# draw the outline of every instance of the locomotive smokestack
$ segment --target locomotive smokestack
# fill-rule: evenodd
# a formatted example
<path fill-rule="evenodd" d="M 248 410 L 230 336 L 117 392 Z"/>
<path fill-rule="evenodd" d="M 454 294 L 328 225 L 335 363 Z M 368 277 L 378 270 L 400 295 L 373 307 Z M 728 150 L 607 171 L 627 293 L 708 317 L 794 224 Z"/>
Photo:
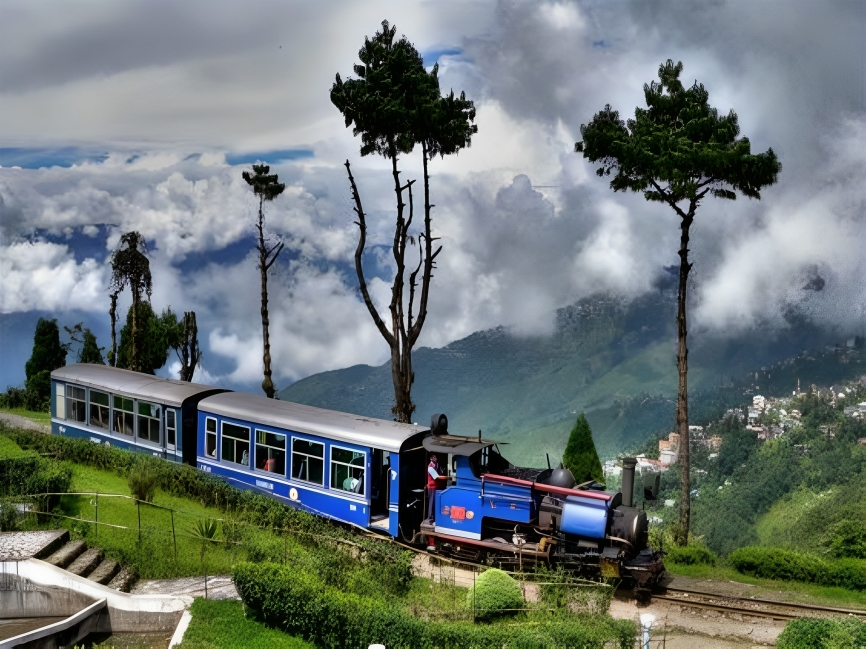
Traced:
<path fill-rule="evenodd" d="M 633 507 L 633 502 L 634 478 L 637 461 L 633 458 L 623 458 L 622 463 L 622 505 L 628 507 Z"/>

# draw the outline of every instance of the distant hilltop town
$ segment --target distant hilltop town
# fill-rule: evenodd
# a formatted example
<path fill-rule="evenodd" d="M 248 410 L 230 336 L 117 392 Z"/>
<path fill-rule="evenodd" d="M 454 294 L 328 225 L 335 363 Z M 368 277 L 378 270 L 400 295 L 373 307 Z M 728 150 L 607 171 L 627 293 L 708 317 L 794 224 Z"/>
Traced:
<path fill-rule="evenodd" d="M 778 398 L 753 395 L 751 406 L 744 412 L 743 408 L 727 409 L 725 418 L 734 416 L 741 420 L 747 416 L 746 430 L 754 432 L 758 440 L 764 441 L 780 437 L 799 424 L 801 417 L 800 411 L 791 407 L 793 399 L 803 395 L 799 388 L 789 397 Z M 641 474 L 648 472 L 664 473 L 678 460 L 680 447 L 680 434 L 672 431 L 666 438 L 658 441 L 658 459 L 648 457 L 644 454 L 637 455 L 637 467 Z M 711 434 L 712 424 L 706 427 L 689 426 L 692 449 L 703 446 L 709 450 L 709 460 L 716 457 L 723 441 L 719 435 Z M 855 396 L 854 391 L 849 387 L 822 389 L 813 385 L 810 390 L 817 395 L 827 397 L 834 407 Z M 844 415 L 853 418 L 866 418 L 866 401 L 845 406 L 843 410 Z M 607 460 L 603 468 L 605 474 L 615 476 L 622 472 L 617 460 Z M 830 440 L 835 437 L 833 425 L 821 425 L 820 428 Z M 866 445 L 866 437 L 858 440 L 861 445 Z"/>

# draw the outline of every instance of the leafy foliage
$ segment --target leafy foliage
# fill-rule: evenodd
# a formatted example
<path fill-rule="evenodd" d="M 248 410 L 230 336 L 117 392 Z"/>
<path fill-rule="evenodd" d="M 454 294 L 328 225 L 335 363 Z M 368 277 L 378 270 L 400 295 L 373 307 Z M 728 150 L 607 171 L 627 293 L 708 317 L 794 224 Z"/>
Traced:
<path fill-rule="evenodd" d="M 382 643 L 390 649 L 456 649 L 466 647 L 477 649 L 552 649 L 570 647 L 602 648 L 607 640 L 614 640 L 623 648 L 632 646 L 636 632 L 633 622 L 572 616 L 546 617 L 544 624 L 475 625 L 463 622 L 425 622 L 399 606 L 399 602 L 388 598 L 363 596 L 324 584 L 315 575 L 294 568 L 265 564 L 240 563 L 233 569 L 233 578 L 246 608 L 253 618 L 303 638 L 323 648 L 364 648 L 373 643 Z"/>
<path fill-rule="evenodd" d="M 138 306 L 138 315 L 136 320 L 132 306 L 127 313 L 126 323 L 121 330 L 117 359 L 117 367 L 133 369 L 133 327 L 137 325 L 139 333 L 137 371 L 153 374 L 167 363 L 170 350 L 178 342 L 178 322 L 176 316 L 169 306 L 158 317 L 154 312 L 149 302 L 141 302 Z"/>
<path fill-rule="evenodd" d="M 813 556 L 779 548 L 757 547 L 745 547 L 737 550 L 728 557 L 729 563 L 740 572 L 762 578 L 800 581 L 832 586 L 838 586 L 854 590 L 866 590 L 866 562 L 852 559 L 826 560 Z"/>
<path fill-rule="evenodd" d="M 788 623 L 783 631 L 776 640 L 776 648 L 781 649 L 852 649 L 866 645 L 866 622 L 852 618 L 835 620 L 803 618 Z"/>
<path fill-rule="evenodd" d="M 467 606 L 475 610 L 477 617 L 484 619 L 491 619 L 503 615 L 512 614 L 524 607 L 525 603 L 520 586 L 510 575 L 498 569 L 493 568 L 485 571 L 478 577 L 474 585 L 467 593 Z"/>
<path fill-rule="evenodd" d="M 563 465 L 572 472 L 577 483 L 581 483 L 591 480 L 601 483 L 605 482 L 602 467 L 593 441 L 592 432 L 584 413 L 581 413 L 577 419 L 569 438 L 563 457 Z"/>
<path fill-rule="evenodd" d="M 691 544 L 681 547 L 672 547 L 667 551 L 666 560 L 667 561 L 684 565 L 715 565 L 718 558 L 714 553 L 703 545 Z"/>
<path fill-rule="evenodd" d="M 158 475 L 151 462 L 135 462 L 129 472 L 128 481 L 130 492 L 136 499 L 146 502 L 152 502 L 157 487 L 158 479 Z"/>
<path fill-rule="evenodd" d="M 428 73 L 416 48 L 404 37 L 395 42 L 396 27 L 383 20 L 381 31 L 367 39 L 357 54 L 362 64 L 353 66 L 358 79 L 348 79 L 344 82 L 338 73 L 331 91 L 331 100 L 344 116 L 346 127 L 353 126 L 353 135 L 360 135 L 362 140 L 361 155 L 378 154 L 388 158 L 412 152 L 416 143 L 423 143 L 428 156 L 452 154 L 470 145 L 472 135 L 476 133 L 474 103 L 465 98 L 465 93 L 456 98 L 453 91 L 446 97 L 441 97 L 438 76 L 438 64 Z"/>
<path fill-rule="evenodd" d="M 775 183 L 781 167 L 772 149 L 760 154 L 751 154 L 749 138 L 738 138 L 740 130 L 737 116 L 732 109 L 725 117 L 708 104 L 708 92 L 701 83 L 685 88 L 679 78 L 684 66 L 669 59 L 658 70 L 659 80 L 643 86 L 647 108 L 636 108 L 634 118 L 623 122 L 609 104 L 587 125 L 580 126 L 583 141 L 576 144 L 576 150 L 592 162 L 602 162 L 596 173 L 603 177 L 617 171 L 610 184 L 614 191 L 642 191 L 646 200 L 675 204 L 681 201 L 699 199 L 709 191 L 718 198 L 736 199 L 736 190 L 751 198 L 760 198 L 760 188 Z"/>
<path fill-rule="evenodd" d="M 89 328 L 83 327 L 83 323 L 81 321 L 72 327 L 64 326 L 65 331 L 68 333 L 72 341 L 81 345 L 77 355 L 76 362 L 81 363 L 97 364 L 104 365 L 105 361 L 102 354 L 103 348 L 98 346 L 97 340 L 95 335 Z"/>
<path fill-rule="evenodd" d="M 58 325 L 56 319 L 48 320 L 41 317 L 37 323 L 34 335 L 34 342 L 31 356 L 25 365 L 25 372 L 26 378 L 25 385 L 24 406 L 32 410 L 48 411 L 50 402 L 50 372 L 66 365 L 67 348 L 61 344 Z"/>

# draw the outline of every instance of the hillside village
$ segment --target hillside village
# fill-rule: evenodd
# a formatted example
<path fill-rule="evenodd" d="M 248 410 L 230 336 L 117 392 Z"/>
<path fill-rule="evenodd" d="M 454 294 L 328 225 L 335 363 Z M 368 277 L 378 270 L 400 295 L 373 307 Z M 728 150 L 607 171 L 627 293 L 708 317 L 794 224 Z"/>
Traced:
<path fill-rule="evenodd" d="M 758 441 L 765 441 L 781 437 L 800 424 L 801 412 L 792 405 L 795 399 L 803 396 L 805 392 L 799 389 L 792 392 L 792 397 L 767 397 L 755 394 L 749 407 L 727 409 L 723 419 L 734 417 L 741 421 L 746 421 L 745 430 L 752 432 Z M 843 415 L 854 419 L 866 419 L 866 401 L 857 402 L 858 386 L 866 386 L 866 376 L 862 376 L 857 384 L 824 388 L 812 385 L 809 391 L 818 397 L 827 398 L 830 405 L 835 408 L 842 406 Z M 642 474 L 667 472 L 679 459 L 680 443 L 680 433 L 670 432 L 665 439 L 658 439 L 657 458 L 644 453 L 636 454 L 638 471 Z M 697 448 L 707 449 L 709 461 L 717 458 L 724 438 L 713 432 L 714 423 L 710 423 L 706 427 L 693 425 L 688 427 L 693 454 Z M 606 476 L 620 476 L 621 470 L 618 460 L 608 460 L 602 465 Z M 826 424 L 819 427 L 829 440 L 835 437 L 834 425 Z M 858 438 L 858 444 L 866 446 L 866 437 Z M 704 469 L 696 468 L 697 473 L 706 473 Z"/>

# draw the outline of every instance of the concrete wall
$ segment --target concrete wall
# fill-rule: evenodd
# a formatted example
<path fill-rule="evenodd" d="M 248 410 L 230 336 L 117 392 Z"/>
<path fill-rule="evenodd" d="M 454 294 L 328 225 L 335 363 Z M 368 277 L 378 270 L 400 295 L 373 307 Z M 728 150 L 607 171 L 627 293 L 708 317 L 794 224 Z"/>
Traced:
<path fill-rule="evenodd" d="M 1 617 L 18 617 L 69 616 L 102 599 L 106 599 L 106 607 L 99 616 L 98 628 L 94 631 L 115 633 L 130 632 L 145 633 L 174 631 L 184 611 L 192 603 L 192 598 L 187 596 L 137 595 L 122 593 L 73 574 L 38 559 L 29 559 L 18 564 L 19 589 L 15 591 L 0 591 Z"/>

